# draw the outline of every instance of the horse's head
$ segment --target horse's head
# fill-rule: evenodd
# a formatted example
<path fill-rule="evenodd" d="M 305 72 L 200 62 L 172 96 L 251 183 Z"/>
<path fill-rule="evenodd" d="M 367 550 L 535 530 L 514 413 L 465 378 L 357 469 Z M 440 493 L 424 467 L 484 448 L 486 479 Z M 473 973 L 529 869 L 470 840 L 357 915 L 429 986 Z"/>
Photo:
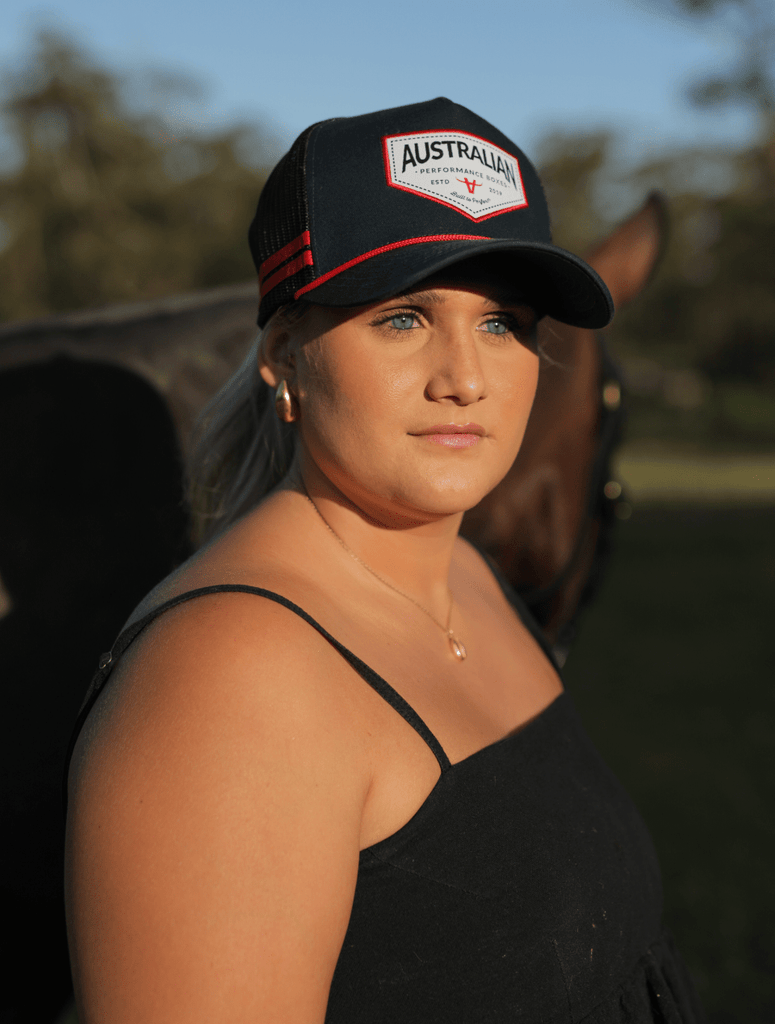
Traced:
<path fill-rule="evenodd" d="M 464 520 L 463 533 L 481 545 L 530 604 L 551 642 L 557 644 L 573 619 L 595 567 L 602 527 L 610 513 L 602 490 L 608 479 L 608 457 L 618 436 L 619 404 L 618 376 L 597 334 L 546 318 L 539 325 L 539 343 L 546 356 L 541 367 L 537 394 L 520 453 L 506 477 Z M 659 258 L 665 233 L 665 208 L 663 200 L 654 193 L 639 210 L 585 256 L 607 284 L 617 308 L 631 301 L 643 288 Z"/>

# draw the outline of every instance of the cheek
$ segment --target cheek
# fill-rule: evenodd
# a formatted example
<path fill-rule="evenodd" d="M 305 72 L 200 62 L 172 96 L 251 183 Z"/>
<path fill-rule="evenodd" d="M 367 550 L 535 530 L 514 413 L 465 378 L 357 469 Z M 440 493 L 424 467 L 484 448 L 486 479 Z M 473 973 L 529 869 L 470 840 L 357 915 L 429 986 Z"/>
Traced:
<path fill-rule="evenodd" d="M 523 391 L 527 408 L 528 416 L 536 395 L 539 377 L 540 363 L 539 357 L 536 353 L 530 352 L 529 366 L 524 378 L 525 382 Z"/>
<path fill-rule="evenodd" d="M 501 393 L 508 421 L 511 425 L 518 442 L 523 435 L 536 393 L 539 373 L 539 356 L 528 349 L 523 349 L 511 367 L 508 375 L 504 375 Z"/>
<path fill-rule="evenodd" d="M 297 364 L 297 393 L 309 424 L 326 422 L 330 428 L 366 430 L 373 424 L 383 430 L 398 408 L 403 408 L 408 397 L 417 391 L 421 374 L 415 361 L 381 359 L 360 343 L 357 337 L 347 339 L 347 345 L 336 339 L 323 337 L 307 346 Z"/>
<path fill-rule="evenodd" d="M 298 365 L 297 391 L 302 411 L 300 425 L 301 435 L 308 448 L 320 458 L 327 451 L 336 456 L 353 456 L 356 445 L 372 430 L 379 429 L 400 384 L 374 366 L 360 359 L 357 346 L 344 350 L 321 343 L 310 348 Z"/>

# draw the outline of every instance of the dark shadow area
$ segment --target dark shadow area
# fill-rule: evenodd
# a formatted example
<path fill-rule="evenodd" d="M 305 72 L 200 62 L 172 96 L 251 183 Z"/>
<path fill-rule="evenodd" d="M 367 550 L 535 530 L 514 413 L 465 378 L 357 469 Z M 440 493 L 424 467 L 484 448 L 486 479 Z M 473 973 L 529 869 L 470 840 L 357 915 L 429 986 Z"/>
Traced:
<path fill-rule="evenodd" d="M 0 373 L 0 576 L 11 603 L 0 623 L 0 676 L 3 694 L 2 737 L 0 744 L 2 843 L 0 847 L 0 895 L 6 953 L 0 961 L 0 1024 L 51 1024 L 72 993 L 63 912 L 63 822 L 61 796 L 63 762 L 72 726 L 101 652 L 109 648 L 133 605 L 188 553 L 188 520 L 183 504 L 181 465 L 174 425 L 163 399 L 139 376 L 114 366 L 59 357 L 48 362 L 20 367 Z"/>
<path fill-rule="evenodd" d="M 693 973 L 711 1024 L 770 1024 L 775 1018 L 775 931 L 771 925 L 775 911 L 775 776 L 771 767 L 775 741 L 775 694 L 772 683 L 772 612 L 775 589 L 775 507 L 640 509 L 617 529 L 616 554 L 593 607 L 587 610 L 565 670 L 568 686 L 596 745 L 637 803 L 654 837 L 663 869 L 666 918 Z"/>

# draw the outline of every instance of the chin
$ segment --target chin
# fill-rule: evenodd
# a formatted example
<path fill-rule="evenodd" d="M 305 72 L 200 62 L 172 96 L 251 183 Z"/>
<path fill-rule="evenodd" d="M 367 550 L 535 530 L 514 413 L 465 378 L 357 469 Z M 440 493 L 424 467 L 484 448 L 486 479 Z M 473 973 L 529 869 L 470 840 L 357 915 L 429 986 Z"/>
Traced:
<path fill-rule="evenodd" d="M 472 480 L 468 477 L 464 480 L 459 479 L 439 481 L 427 480 L 427 486 L 410 488 L 401 497 L 401 503 L 407 508 L 415 508 L 419 511 L 436 516 L 449 516 L 462 514 L 474 507 L 494 488 L 502 477 L 485 480 Z"/>

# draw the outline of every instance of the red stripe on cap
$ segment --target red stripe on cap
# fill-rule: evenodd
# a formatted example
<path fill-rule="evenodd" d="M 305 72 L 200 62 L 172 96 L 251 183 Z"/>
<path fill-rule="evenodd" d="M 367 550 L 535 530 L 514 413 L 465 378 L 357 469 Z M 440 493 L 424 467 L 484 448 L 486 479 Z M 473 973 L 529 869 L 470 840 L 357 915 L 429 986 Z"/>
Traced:
<path fill-rule="evenodd" d="M 306 248 L 297 258 L 283 266 L 269 275 L 273 279 L 267 284 L 268 278 L 264 278 L 263 281 L 259 278 L 260 293 L 262 299 L 279 283 L 301 270 L 304 266 L 313 265 L 313 258 L 310 250 Z"/>
<path fill-rule="evenodd" d="M 485 236 L 462 234 L 448 234 L 446 235 L 424 236 L 407 239 L 385 245 L 365 253 L 352 259 L 315 279 L 295 292 L 294 296 L 295 300 L 308 291 L 317 287 L 326 281 L 353 266 L 370 258 L 391 250 L 417 244 L 439 241 L 464 240 L 490 240 L 490 236 Z"/>
<path fill-rule="evenodd" d="M 259 272 L 259 282 L 262 282 L 265 278 L 269 276 L 273 269 L 285 260 L 292 257 L 300 248 L 311 245 L 310 232 L 306 229 L 302 234 L 269 257 L 262 263 Z"/>

